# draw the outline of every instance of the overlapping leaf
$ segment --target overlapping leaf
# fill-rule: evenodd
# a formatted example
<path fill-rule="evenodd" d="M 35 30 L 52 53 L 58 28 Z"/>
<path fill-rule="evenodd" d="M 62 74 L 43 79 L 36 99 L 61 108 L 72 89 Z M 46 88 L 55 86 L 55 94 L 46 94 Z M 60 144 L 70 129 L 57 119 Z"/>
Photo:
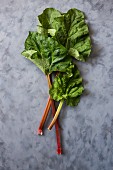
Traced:
<path fill-rule="evenodd" d="M 41 15 L 38 16 L 38 18 L 41 24 L 44 28 L 51 29 L 52 25 L 51 26 L 52 22 L 53 24 L 54 18 L 59 17 L 61 16 L 61 12 L 53 8 L 46 8 Z"/>
<path fill-rule="evenodd" d="M 69 54 L 77 59 L 77 60 L 84 61 L 87 59 L 91 51 L 91 44 L 90 40 L 88 27 L 86 23 L 85 24 L 84 13 L 77 9 L 71 9 L 66 13 L 57 13 L 55 9 L 51 11 L 51 8 L 49 9 L 50 8 L 46 9 L 46 13 L 45 11 L 39 16 L 39 20 L 41 24 L 39 27 L 39 32 L 44 32 L 48 33 L 52 36 L 54 36 L 57 41 L 68 49 Z M 56 12 L 53 16 L 53 11 Z M 45 19 L 46 17 L 46 21 Z"/>
<path fill-rule="evenodd" d="M 29 34 L 25 42 L 25 49 L 22 53 L 26 58 L 30 60 L 40 68 L 45 74 L 49 74 L 53 72 L 54 71 L 58 71 L 65 72 L 67 69 L 71 64 L 70 59 L 67 54 L 67 49 L 51 37 L 48 37 L 44 35 L 39 34 L 36 32 L 29 32 Z"/>
<path fill-rule="evenodd" d="M 66 100 L 67 105 L 74 106 L 78 104 L 80 100 L 80 97 L 83 92 L 84 89 L 82 85 L 82 79 L 80 75 L 80 73 L 76 67 L 75 66 L 72 70 L 71 68 L 72 72 L 71 76 L 66 74 L 65 72 L 62 76 L 61 72 L 54 80 L 54 82 L 49 92 L 51 97 L 55 100 L 58 101 L 62 100 Z"/>

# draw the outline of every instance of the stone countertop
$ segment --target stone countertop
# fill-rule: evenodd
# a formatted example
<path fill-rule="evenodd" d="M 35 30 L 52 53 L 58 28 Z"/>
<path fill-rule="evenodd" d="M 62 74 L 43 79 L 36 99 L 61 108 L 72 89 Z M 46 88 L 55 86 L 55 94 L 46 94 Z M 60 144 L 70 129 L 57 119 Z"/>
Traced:
<path fill-rule="evenodd" d="M 71 170 L 112 170 L 113 166 L 113 0 L 107 0 L 49 0 L 0 0 L 0 170 Z M 46 7 L 53 7 L 64 12 L 71 8 L 77 8 L 85 12 L 92 40 L 92 53 L 90 59 L 85 63 L 77 63 L 83 77 L 85 90 L 84 94 L 79 105 L 75 108 L 64 106 L 61 112 L 60 119 L 63 150 L 64 150 L 64 154 L 61 156 L 56 155 L 56 146 L 55 133 L 54 129 L 50 132 L 45 128 L 44 136 L 41 137 L 36 134 L 37 127 L 41 119 L 48 97 L 48 91 L 46 78 L 36 66 L 26 59 L 20 54 L 24 47 L 24 42 L 29 30 L 33 31 L 36 30 L 37 21 L 37 17 Z M 51 115 L 49 117 L 51 120 Z"/>

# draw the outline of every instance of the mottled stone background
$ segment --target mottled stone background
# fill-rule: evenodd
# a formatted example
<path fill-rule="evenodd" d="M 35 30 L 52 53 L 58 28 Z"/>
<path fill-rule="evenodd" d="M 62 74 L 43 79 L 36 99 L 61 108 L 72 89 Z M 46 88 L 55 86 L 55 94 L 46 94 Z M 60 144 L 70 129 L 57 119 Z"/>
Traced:
<path fill-rule="evenodd" d="M 0 170 L 71 170 L 113 170 L 113 0 L 0 0 Z M 78 63 L 82 75 L 84 79 L 85 92 L 78 107 L 74 108 L 64 106 L 60 116 L 60 122 L 62 129 L 62 145 L 65 153 L 61 156 L 56 155 L 56 145 L 54 128 L 50 133 L 46 128 L 44 137 L 37 136 L 36 131 L 38 125 L 41 119 L 48 97 L 48 91 L 46 79 L 39 69 L 29 61 L 24 58 L 20 54 L 24 47 L 24 42 L 29 30 L 36 30 L 37 20 L 36 16 L 40 14 L 46 7 L 54 7 L 64 12 L 73 7 L 77 8 L 85 12 L 92 40 L 92 53 L 90 58 L 87 63 Z M 51 115 L 49 117 L 51 120 Z M 45 125 L 47 126 L 49 122 Z"/>

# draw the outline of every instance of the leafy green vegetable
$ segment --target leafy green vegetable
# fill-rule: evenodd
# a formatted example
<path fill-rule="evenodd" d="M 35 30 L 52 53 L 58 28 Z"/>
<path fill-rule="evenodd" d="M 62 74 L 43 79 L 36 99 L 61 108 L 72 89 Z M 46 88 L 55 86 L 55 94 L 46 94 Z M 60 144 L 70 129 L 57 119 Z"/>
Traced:
<path fill-rule="evenodd" d="M 50 27 L 50 30 L 52 25 L 51 24 L 54 20 L 54 18 L 59 17 L 61 16 L 61 12 L 53 8 L 46 8 L 41 15 L 38 16 L 38 18 L 42 26 L 43 27 L 49 29 Z"/>
<path fill-rule="evenodd" d="M 82 79 L 80 75 L 80 73 L 77 68 L 78 67 L 73 67 L 75 68 L 71 69 L 73 74 L 69 75 L 65 73 L 62 75 L 61 73 L 55 78 L 52 86 L 49 92 L 52 99 L 57 100 L 55 101 L 66 100 L 67 105 L 74 106 L 78 104 L 80 100 L 80 97 L 83 92 L 84 89 L 82 85 Z"/>
<path fill-rule="evenodd" d="M 49 74 L 53 72 L 54 71 L 58 71 L 65 72 L 67 69 L 71 64 L 70 58 L 67 54 L 67 49 L 51 37 L 48 37 L 44 35 L 39 34 L 36 32 L 29 32 L 29 34 L 25 42 L 25 49 L 22 53 L 26 58 L 30 60 L 40 68 L 45 74 Z"/>
<path fill-rule="evenodd" d="M 79 103 L 81 94 L 82 94 L 84 89 L 82 85 L 82 79 L 80 75 L 80 73 L 76 67 L 72 69 L 71 68 L 72 72 L 72 73 L 73 74 L 69 75 L 65 73 L 62 76 L 61 72 L 54 80 L 54 82 L 50 90 L 49 91 L 51 98 L 57 101 L 61 101 L 60 102 L 54 117 L 48 128 L 50 131 L 51 129 L 55 123 L 59 115 L 59 114 L 64 102 L 65 99 L 67 104 L 67 105 L 74 106 L 75 106 Z"/>
<path fill-rule="evenodd" d="M 51 106 L 54 117 L 51 123 L 48 128 L 50 130 L 55 123 L 57 119 L 64 102 L 65 100 L 67 105 L 74 106 L 78 105 L 81 96 L 84 90 L 82 83 L 82 78 L 78 69 L 73 63 L 72 57 L 80 61 L 86 61 L 90 54 L 91 50 L 91 42 L 88 27 L 85 21 L 85 17 L 83 12 L 79 10 L 74 8 L 70 9 L 67 13 L 63 13 L 53 8 L 46 8 L 41 15 L 38 16 L 39 22 L 37 32 L 30 32 L 25 42 L 25 49 L 21 54 L 31 61 L 45 73 L 48 81 L 48 85 L 50 89 L 49 92 L 50 96 L 43 116 L 38 129 L 38 133 L 42 135 L 42 128 L 44 124 L 47 117 L 48 112 Z M 60 140 L 59 135 L 58 126 L 57 122 L 55 128 L 56 128 L 57 146 L 58 146 L 57 150 L 58 154 L 62 153 Z M 51 87 L 50 74 L 55 71 L 59 72 L 55 78 L 53 83 Z M 55 108 L 53 98 L 55 101 L 59 101 L 59 105 L 55 114 Z"/>
<path fill-rule="evenodd" d="M 54 37 L 57 41 L 68 49 L 68 53 L 72 56 L 76 58 L 77 60 L 84 61 L 87 59 L 91 51 L 91 41 L 90 39 L 88 27 L 84 19 L 85 19 L 84 14 L 83 12 L 79 10 L 74 8 L 69 10 L 67 13 L 54 14 L 52 18 L 52 14 L 55 9 L 52 12 L 51 9 L 47 8 L 46 11 L 45 13 L 45 11 L 39 16 L 38 17 L 41 24 L 39 29 L 41 34 L 42 33 L 44 29 L 46 32 L 47 33 Z"/>
<path fill-rule="evenodd" d="M 49 35 L 54 36 L 56 31 L 55 29 L 46 29 L 44 28 L 40 25 L 37 26 L 37 31 L 40 35 L 41 34 L 48 36 Z"/>

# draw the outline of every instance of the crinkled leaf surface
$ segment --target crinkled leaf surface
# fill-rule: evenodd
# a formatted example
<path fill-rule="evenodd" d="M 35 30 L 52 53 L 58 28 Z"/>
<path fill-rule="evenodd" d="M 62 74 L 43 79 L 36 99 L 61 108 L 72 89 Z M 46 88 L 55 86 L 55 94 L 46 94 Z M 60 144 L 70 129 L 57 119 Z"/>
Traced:
<path fill-rule="evenodd" d="M 91 41 L 90 39 L 88 27 L 86 23 L 85 22 L 84 14 L 83 12 L 79 10 L 74 8 L 69 10 L 67 13 L 60 14 L 58 15 L 54 15 L 51 20 L 50 17 L 52 14 L 49 9 L 46 9 L 46 14 L 49 13 L 49 15 L 46 15 L 46 21 L 45 20 L 45 10 L 39 17 L 40 23 L 42 24 L 41 28 L 43 32 L 43 29 L 48 29 L 47 31 L 50 35 L 55 37 L 56 40 L 68 49 L 69 54 L 77 59 L 77 60 L 84 61 L 87 59 L 91 51 Z M 46 23 L 47 20 L 49 24 L 43 24 Z"/>
<path fill-rule="evenodd" d="M 38 18 L 40 22 L 43 27 L 49 29 L 50 27 L 50 30 L 52 25 L 51 24 L 54 20 L 54 18 L 61 16 L 61 12 L 53 8 L 46 8 L 41 15 L 38 16 Z"/>
<path fill-rule="evenodd" d="M 80 97 L 83 92 L 84 89 L 82 85 L 82 79 L 80 75 L 80 73 L 76 67 L 75 66 L 72 70 L 72 72 L 71 76 L 65 73 L 62 75 L 61 73 L 55 78 L 51 88 L 49 92 L 51 97 L 52 98 L 57 101 L 64 100 L 66 100 L 67 105 L 74 106 L 78 104 L 80 100 Z"/>
<path fill-rule="evenodd" d="M 29 34 L 25 42 L 25 49 L 22 53 L 25 57 L 33 62 L 37 66 L 46 74 L 52 73 L 54 71 L 58 71 L 65 72 L 70 65 L 71 65 L 70 59 L 71 58 L 67 56 L 67 49 L 51 37 L 48 37 L 44 35 L 39 34 L 36 32 L 29 32 Z"/>
<path fill-rule="evenodd" d="M 39 34 L 48 35 L 55 36 L 56 30 L 54 29 L 47 29 L 42 27 L 42 25 L 38 25 L 37 27 L 37 31 Z"/>

